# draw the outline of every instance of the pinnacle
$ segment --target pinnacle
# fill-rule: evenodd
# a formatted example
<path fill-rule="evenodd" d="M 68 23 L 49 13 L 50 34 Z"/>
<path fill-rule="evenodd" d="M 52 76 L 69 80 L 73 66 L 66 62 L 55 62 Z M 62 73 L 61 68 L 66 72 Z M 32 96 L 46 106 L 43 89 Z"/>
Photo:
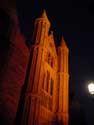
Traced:
<path fill-rule="evenodd" d="M 46 11 L 44 8 L 43 12 L 40 17 L 39 17 L 34 21 L 39 22 L 41 21 L 44 22 L 50 27 L 50 22 L 47 16 Z"/>
<path fill-rule="evenodd" d="M 48 20 L 47 16 L 46 11 L 44 8 L 42 15 L 41 14 L 41 18 L 47 18 Z"/>
<path fill-rule="evenodd" d="M 65 48 L 69 49 L 68 48 L 65 41 L 63 35 L 60 43 L 61 48 L 62 47 Z"/>
<path fill-rule="evenodd" d="M 42 14 L 41 17 L 41 18 L 46 20 L 46 21 L 50 23 L 46 13 L 46 10 L 44 9 Z"/>

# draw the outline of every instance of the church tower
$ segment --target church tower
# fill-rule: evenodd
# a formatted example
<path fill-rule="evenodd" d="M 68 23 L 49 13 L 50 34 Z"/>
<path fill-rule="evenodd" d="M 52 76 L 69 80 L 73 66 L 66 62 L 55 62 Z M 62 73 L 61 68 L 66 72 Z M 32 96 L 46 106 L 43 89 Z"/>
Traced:
<path fill-rule="evenodd" d="M 3 8 L 5 12 L 7 12 L 9 19 L 9 30 L 7 30 L 6 34 L 3 34 L 3 30 L 1 28 L 0 35 L 0 39 L 2 44 L 4 41 L 3 48 L 1 45 L 0 56 L 0 60 L 4 59 L 4 66 L 2 62 L 0 65 L 0 68 L 2 68 L 2 72 L 0 69 L 0 76 L 1 74 L 0 81 L 0 102 L 0 117 L 3 121 L 2 125 L 14 125 L 12 124 L 19 125 L 59 125 L 57 124 L 64 125 L 68 125 L 68 82 L 69 78 L 68 69 L 68 55 L 69 51 L 67 46 L 63 37 L 58 48 L 56 48 L 54 36 L 54 33 L 49 30 L 51 25 L 49 20 L 46 14 L 46 11 L 44 10 L 41 16 L 35 20 L 34 26 L 34 30 L 32 40 L 32 44 L 29 50 L 26 44 L 26 40 L 21 32 L 19 24 L 19 22 L 14 3 L 15 0 L 12 0 L 14 5 L 10 5 L 11 1 L 11 0 L 1 0 L 2 2 L 2 6 L 0 3 L 0 7 L 1 7 L 5 6 L 4 8 Z M 7 52 L 5 46 L 7 41 L 8 45 L 7 48 Z M 3 39 L 3 35 L 6 36 L 7 39 Z M 4 19 L 6 23 L 6 15 Z M 2 57 L 3 53 L 5 54 L 3 58 Z M 6 50 L 6 55 L 5 53 Z"/>
<path fill-rule="evenodd" d="M 40 97 L 41 91 L 40 91 L 42 86 L 43 74 L 43 63 L 45 52 L 45 48 L 47 40 L 47 36 L 49 31 L 50 25 L 50 23 L 47 17 L 45 10 L 44 9 L 43 13 L 39 19 L 38 17 L 35 21 L 34 27 L 33 42 L 32 40 L 33 44 L 31 47 L 31 58 L 32 58 L 29 77 L 27 84 L 27 86 L 25 94 L 25 101 L 21 124 L 24 125 L 38 125 L 39 114 L 40 102 Z"/>
<path fill-rule="evenodd" d="M 52 125 L 60 123 L 62 125 L 68 125 L 68 76 L 68 48 L 65 42 L 63 36 L 58 48 L 56 49 L 54 37 L 53 32 L 49 32 L 50 27 L 50 23 L 47 17 L 45 10 L 44 9 L 43 13 L 39 19 L 38 17 L 35 21 L 33 37 L 31 48 L 30 52 L 29 71 L 28 77 L 25 86 L 24 96 L 25 95 L 24 99 L 23 110 L 21 120 L 21 125 L 47 125 Z"/>
<path fill-rule="evenodd" d="M 63 120 L 64 125 L 68 125 L 68 83 L 69 79 L 68 68 L 68 53 L 69 51 L 67 46 L 63 37 L 62 38 L 60 44 L 58 48 L 58 74 L 59 90 L 59 100 L 58 104 L 59 102 L 58 113 L 58 118 L 61 122 Z"/>

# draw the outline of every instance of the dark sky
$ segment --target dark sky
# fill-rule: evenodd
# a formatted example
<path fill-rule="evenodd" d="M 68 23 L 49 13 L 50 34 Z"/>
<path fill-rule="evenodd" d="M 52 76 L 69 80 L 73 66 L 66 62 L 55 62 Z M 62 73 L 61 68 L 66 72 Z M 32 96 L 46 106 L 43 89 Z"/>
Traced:
<path fill-rule="evenodd" d="M 75 96 L 79 99 L 84 108 L 86 113 L 88 114 L 87 116 L 91 117 L 90 113 L 92 109 L 91 108 L 93 105 L 92 99 L 88 95 L 87 85 L 89 81 L 94 81 L 94 4 L 93 0 L 45 0 L 18 0 L 17 4 L 20 21 L 21 27 L 23 32 L 27 38 L 27 41 L 31 41 L 33 28 L 34 19 L 40 16 L 44 8 L 45 9 L 46 9 L 48 17 L 51 22 L 52 26 L 51 27 L 54 32 L 56 42 L 58 45 L 58 41 L 60 41 L 60 38 L 63 33 L 64 36 L 70 51 L 69 62 L 70 83 L 70 85 L 71 89 L 73 86 L 74 90 Z M 87 125 L 92 125 L 92 122 L 89 124 Z"/>

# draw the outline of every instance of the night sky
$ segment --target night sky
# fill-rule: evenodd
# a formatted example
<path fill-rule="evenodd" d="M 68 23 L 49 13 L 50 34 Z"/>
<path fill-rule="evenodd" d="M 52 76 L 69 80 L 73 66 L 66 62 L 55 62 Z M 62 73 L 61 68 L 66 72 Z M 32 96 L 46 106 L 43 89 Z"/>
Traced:
<path fill-rule="evenodd" d="M 27 39 L 27 42 L 30 43 L 32 42 L 32 36 L 33 26 L 35 18 L 39 17 L 44 9 L 46 9 L 48 17 L 52 25 L 51 28 L 54 32 L 54 33 L 56 44 L 58 44 L 62 35 L 63 34 L 70 51 L 69 59 L 69 63 L 70 83 L 70 88 L 75 91 L 74 92 L 75 98 L 77 98 L 80 102 L 86 115 L 87 118 L 88 116 L 87 122 L 90 121 L 87 125 L 94 125 L 92 117 L 93 113 L 93 112 L 91 113 L 92 109 L 94 112 L 92 99 L 88 94 L 87 85 L 89 81 L 94 81 L 94 4 L 93 0 L 46 0 L 48 1 L 40 0 L 18 0 L 17 5 L 18 11 L 21 27 L 22 32 L 23 32 Z"/>

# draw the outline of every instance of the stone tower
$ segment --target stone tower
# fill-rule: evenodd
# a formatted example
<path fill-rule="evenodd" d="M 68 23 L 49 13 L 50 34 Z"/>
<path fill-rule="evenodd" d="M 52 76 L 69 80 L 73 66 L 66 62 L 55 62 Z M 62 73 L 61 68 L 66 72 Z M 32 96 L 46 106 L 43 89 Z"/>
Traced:
<path fill-rule="evenodd" d="M 8 16 L 9 22 L 6 32 L 3 32 L 3 27 L 0 30 L 0 40 L 2 44 L 0 47 L 0 60 L 1 58 L 0 65 L 0 125 L 54 125 L 58 124 L 63 125 L 68 125 L 68 69 L 68 48 L 63 37 L 61 41 L 59 46 L 56 48 L 53 31 L 50 31 L 50 22 L 46 14 L 46 11 L 44 10 L 41 16 L 35 20 L 34 29 L 32 40 L 32 44 L 30 49 L 27 47 L 25 38 L 24 37 L 20 30 L 19 21 L 17 16 L 15 4 L 15 0 L 2 0 L 2 6 L 0 3 L 0 6 L 3 10 L 0 16 L 3 15 L 1 18 L 5 17 L 4 18 L 4 22 L 2 18 L 2 22 L 5 27 L 5 23 Z M 20 104 L 21 101 L 21 106 Z"/>
<path fill-rule="evenodd" d="M 68 72 L 68 48 L 65 42 L 63 36 L 58 48 L 56 49 L 54 37 L 52 30 L 49 34 L 50 24 L 50 23 L 46 14 L 46 13 L 44 9 L 43 13 L 39 19 L 38 17 L 35 21 L 32 45 L 30 55 L 31 53 L 30 67 L 30 71 L 28 79 L 26 85 L 24 106 L 22 115 L 21 124 L 24 125 L 44 125 L 60 123 L 63 125 L 68 125 L 68 81 L 69 77 Z"/>
<path fill-rule="evenodd" d="M 35 27 L 33 37 L 33 46 L 32 44 L 31 50 L 32 60 L 30 70 L 30 76 L 28 80 L 27 87 L 25 95 L 26 95 L 25 99 L 25 103 L 24 108 L 22 119 L 22 125 L 27 125 L 27 121 L 28 121 L 28 125 L 39 124 L 37 123 L 38 121 L 39 114 L 38 111 L 39 113 L 39 108 L 41 95 L 40 95 L 41 93 L 40 92 L 42 84 L 43 74 L 44 65 L 43 63 L 44 57 L 44 53 L 45 49 L 44 49 L 46 45 L 48 30 L 49 32 L 50 23 L 47 18 L 45 11 L 44 11 L 40 18 L 36 19 L 35 23 Z M 26 111 L 28 107 L 28 112 L 26 112 Z M 27 114 L 27 118 L 26 120 L 26 116 Z"/>
<path fill-rule="evenodd" d="M 62 37 L 60 44 L 58 48 L 58 72 L 59 70 L 58 75 L 59 89 L 59 101 L 58 116 L 60 121 L 64 120 L 63 121 L 64 125 L 68 125 L 68 83 L 69 79 L 68 68 L 68 53 L 69 51 L 65 42 L 64 38 Z"/>

